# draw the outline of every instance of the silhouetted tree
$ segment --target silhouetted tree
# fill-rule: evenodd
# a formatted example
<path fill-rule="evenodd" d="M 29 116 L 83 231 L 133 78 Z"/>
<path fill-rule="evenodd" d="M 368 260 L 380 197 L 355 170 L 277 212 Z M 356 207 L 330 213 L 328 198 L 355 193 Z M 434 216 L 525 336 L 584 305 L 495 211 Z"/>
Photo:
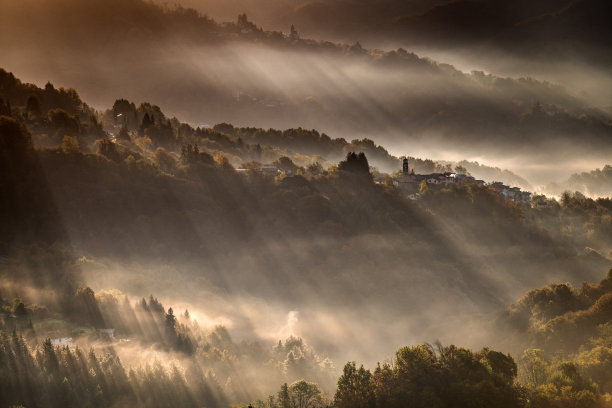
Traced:
<path fill-rule="evenodd" d="M 338 380 L 336 392 L 334 398 L 334 407 L 339 408 L 366 408 L 373 407 L 375 403 L 374 392 L 374 388 L 371 382 L 372 376 L 369 370 L 364 369 L 363 365 L 357 370 L 355 362 L 348 362 L 343 369 L 343 373 Z"/>
<path fill-rule="evenodd" d="M 145 113 L 138 130 L 138 134 L 142 137 L 145 136 L 145 132 L 149 129 L 155 125 L 155 121 L 154 117 L 150 117 L 148 113 Z"/>
<path fill-rule="evenodd" d="M 357 174 L 367 175 L 371 177 L 368 160 L 363 152 L 357 154 L 353 152 L 349 152 L 347 155 L 345 160 L 341 161 L 338 165 L 338 170 L 352 173 Z"/>
<path fill-rule="evenodd" d="M 26 112 L 28 116 L 29 119 L 39 119 L 42 115 L 42 111 L 40 102 L 38 98 L 34 95 L 28 97 L 26 104 Z"/>

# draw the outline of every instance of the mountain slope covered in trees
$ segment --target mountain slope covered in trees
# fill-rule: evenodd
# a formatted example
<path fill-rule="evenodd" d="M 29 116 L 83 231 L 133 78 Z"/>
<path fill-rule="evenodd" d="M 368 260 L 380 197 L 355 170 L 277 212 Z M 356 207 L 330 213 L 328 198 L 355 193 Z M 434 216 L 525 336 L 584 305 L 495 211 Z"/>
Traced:
<path fill-rule="evenodd" d="M 0 54 L 8 71 L 0 67 L 0 407 L 195 407 L 242 408 L 405 407 L 612 408 L 612 197 L 607 197 L 612 121 L 605 105 L 609 41 L 608 4 L 602 0 L 503 1 L 499 0 L 406 1 L 334 0 L 229 0 L 221 6 L 200 0 L 216 10 L 266 5 L 253 20 L 240 10 L 225 24 L 192 9 L 146 0 L 0 0 Z M 567 86 L 501 71 L 502 76 L 471 69 L 483 58 L 498 66 L 525 63 L 523 74 L 538 64 Z M 393 49 L 409 41 L 449 61 L 465 52 L 463 70 L 399 48 L 387 51 L 361 46 L 356 32 Z M 316 20 L 336 36 L 349 36 L 347 43 L 308 39 L 300 24 Z M 507 188 L 496 180 L 525 189 L 570 177 L 563 185 L 547 185 L 554 197 Z M 279 31 L 258 27 L 276 20 L 298 23 Z"/>
<path fill-rule="evenodd" d="M 239 316 L 239 308 L 256 299 L 275 299 L 267 306 L 286 311 L 302 310 L 303 334 L 312 333 L 314 346 L 333 351 L 334 343 L 316 334 L 328 306 L 338 311 L 334 320 L 355 320 L 353 305 L 367 300 L 372 308 L 359 319 L 380 329 L 363 338 L 359 348 L 398 335 L 406 342 L 417 341 L 406 327 L 417 327 L 429 338 L 447 338 L 447 329 L 429 323 L 435 316 L 446 315 L 449 323 L 462 313 L 474 315 L 504 304 L 522 291 L 560 276 L 574 282 L 594 277 L 609 264 L 609 199 L 593 200 L 570 196 L 562 202 L 539 197 L 533 207 L 507 201 L 483 186 L 471 185 L 421 191 L 421 199 L 414 203 L 402 197 L 387 175 L 369 172 L 368 157 L 397 161 L 374 143 L 327 138 L 314 131 L 295 130 L 284 132 L 241 129 L 226 124 L 210 129 L 196 129 L 165 116 L 158 107 L 146 103 L 138 107 L 121 99 L 109 110 L 95 115 L 73 92 L 48 86 L 44 90 L 24 85 L 6 73 L 9 86 L 1 109 L 14 117 L 2 117 L 6 157 L 29 157 L 4 162 L 3 178 L 11 193 L 4 196 L 3 251 L 9 257 L 22 246 L 38 242 L 44 246 L 60 244 L 91 261 L 82 263 L 81 278 L 100 288 L 118 287 L 132 294 L 144 286 L 163 296 L 180 296 L 188 303 L 209 297 L 211 313 Z M 343 146 L 337 152 L 364 151 L 368 156 L 350 155 L 340 163 L 326 168 L 315 163 L 318 143 Z M 274 164 L 285 171 L 278 178 L 266 175 L 255 160 Z M 305 164 L 297 165 L 282 152 L 289 147 Z M 238 318 L 237 330 L 252 331 L 251 324 Z M 241 161 L 245 171 L 236 171 L 227 158 Z M 31 276 L 44 275 L 45 266 L 35 264 Z M 390 327 L 379 315 L 383 314 L 391 321 L 402 315 L 402 320 Z M 428 166 L 428 162 L 415 160 L 413 166 Z M 384 276 L 372 275 L 372 267 Z M 218 294 L 230 291 L 229 299 Z M 63 97 L 73 102 L 64 106 Z M 46 106 L 55 97 L 60 101 Z M 441 300 L 454 299 L 451 305 Z"/>
<path fill-rule="evenodd" d="M 577 174 L 572 174 L 567 180 L 551 183 L 546 186 L 546 192 L 553 194 L 560 194 L 565 191 L 578 191 L 584 194 L 595 196 L 612 196 L 612 166 L 606 164 L 603 168 Z"/>
<path fill-rule="evenodd" d="M 118 97 L 113 90 L 120 89 L 126 99 L 162 101 L 169 112 L 194 125 L 228 122 L 240 126 L 315 129 L 348 140 L 367 137 L 397 152 L 412 155 L 455 155 L 444 159 L 478 158 L 484 155 L 514 163 L 513 167 L 530 169 L 537 161 L 541 179 L 549 180 L 560 171 L 554 165 L 569 145 L 574 147 L 574 160 L 587 157 L 595 162 L 609 156 L 610 118 L 581 95 L 557 85 L 528 78 L 507 78 L 476 72 L 469 74 L 401 49 L 385 51 L 285 36 L 281 32 L 264 31 L 242 14 L 235 22 L 220 24 L 189 9 L 167 9 L 137 0 L 114 3 L 96 1 L 86 4 L 69 0 L 57 2 L 23 2 L 5 5 L 1 48 L 11 63 L 8 68 L 43 83 L 49 80 L 76 86 L 87 100 L 99 107 L 108 106 Z M 55 64 L 42 64 L 51 54 Z M 31 26 L 42 26 L 45 30 L 25 30 Z M 549 167 L 539 165 L 544 158 Z"/>

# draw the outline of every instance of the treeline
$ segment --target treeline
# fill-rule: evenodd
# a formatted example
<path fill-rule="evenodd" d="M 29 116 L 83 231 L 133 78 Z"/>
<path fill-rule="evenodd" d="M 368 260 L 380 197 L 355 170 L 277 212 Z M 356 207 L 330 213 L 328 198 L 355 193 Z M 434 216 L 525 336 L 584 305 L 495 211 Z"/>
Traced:
<path fill-rule="evenodd" d="M 361 408 L 376 407 L 404 407 L 408 401 L 414 407 L 460 407 L 477 406 L 518 407 L 524 406 L 522 390 L 514 384 L 517 368 L 512 358 L 508 355 L 488 349 L 475 353 L 468 349 L 452 346 L 444 347 L 440 345 L 436 349 L 430 345 L 424 345 L 404 347 L 398 350 L 392 363 L 379 363 L 373 372 L 351 362 L 346 364 L 338 381 L 338 387 L 334 395 L 333 406 L 340 408 L 357 407 Z"/>
<path fill-rule="evenodd" d="M 519 380 L 528 391 L 530 407 L 554 408 L 571 406 L 578 407 L 609 408 L 612 404 L 612 397 L 609 393 L 609 387 L 601 387 L 598 383 L 603 377 L 587 370 L 578 362 L 557 357 L 557 358 L 544 357 L 543 351 L 539 349 L 529 349 L 524 351 L 519 361 Z"/>
<path fill-rule="evenodd" d="M 362 48 L 358 43 L 348 44 L 302 38 L 297 35 L 288 35 L 280 31 L 264 30 L 244 14 L 238 15 L 234 21 L 220 22 L 192 8 L 186 8 L 179 5 L 168 6 L 142 0 L 116 1 L 93 1 L 86 8 L 82 3 L 72 0 L 63 0 L 50 4 L 29 4 L 29 0 L 18 6 L 6 4 L 3 9 L 7 16 L 12 16 L 11 22 L 20 24 L 10 24 L 14 34 L 22 33 L 24 40 L 36 39 L 37 46 L 55 48 L 60 40 L 72 50 L 90 50 L 91 43 L 101 43 L 101 53 L 111 51 L 122 52 L 131 45 L 149 45 L 156 49 L 170 38 L 180 39 L 183 44 L 204 46 L 209 44 L 220 46 L 234 42 L 264 44 L 272 47 L 303 52 L 318 52 L 324 55 L 349 56 L 388 66 L 405 65 L 424 72 L 450 69 L 448 65 L 440 66 L 427 58 L 419 58 L 416 54 L 402 50 L 387 52 Z M 46 27 L 47 36 L 40 36 L 39 32 L 21 31 L 33 21 L 38 21 L 42 27 Z M 61 27 L 70 27 L 79 32 L 80 36 L 68 35 L 62 31 Z M 29 9 L 28 16 L 21 13 L 20 7 Z M 119 17 L 115 12 L 118 8 L 124 10 Z M 15 45 L 0 42 L 2 46 L 10 47 Z"/>
<path fill-rule="evenodd" d="M 612 269 L 605 278 L 596 284 L 584 283 L 580 288 L 576 288 L 567 283 L 558 283 L 530 291 L 499 316 L 495 328 L 503 339 L 502 343 L 516 350 L 524 349 L 519 360 L 519 377 L 521 382 L 532 388 L 539 397 L 553 396 L 560 405 L 583 400 L 582 406 L 590 406 L 597 400 L 612 402 L 612 333 Z"/>
<path fill-rule="evenodd" d="M 527 225 L 533 234 L 540 234 L 545 231 L 552 236 L 562 237 L 566 242 L 571 242 L 578 248 L 585 251 L 585 255 L 595 259 L 608 257 L 612 248 L 612 198 L 589 198 L 578 192 L 564 192 L 559 200 L 541 195 L 533 195 L 528 206 L 507 200 L 503 196 L 493 193 L 486 186 L 472 185 L 463 186 L 451 185 L 446 188 L 434 188 L 422 185 L 420 205 L 436 212 L 436 215 L 443 217 L 445 213 L 460 212 L 466 217 L 462 222 L 466 227 L 470 218 L 474 223 L 473 228 L 478 229 L 478 217 L 487 214 L 497 223 L 521 220 Z M 512 234 L 511 227 L 508 232 Z"/>
<path fill-rule="evenodd" d="M 531 291 L 511 306 L 501 320 L 510 327 L 519 331 L 523 335 L 528 334 L 525 344 L 542 348 L 553 354 L 558 352 L 567 353 L 577 352 L 581 346 L 585 345 L 597 336 L 598 331 L 612 319 L 612 269 L 606 278 L 597 284 L 583 283 L 582 287 L 576 289 L 567 283 L 555 284 Z"/>
<path fill-rule="evenodd" d="M 401 49 L 389 51 L 367 50 L 360 46 L 302 39 L 262 30 L 242 14 L 234 23 L 218 24 L 192 10 L 166 8 L 140 0 L 130 0 L 129 5 L 95 1 L 86 6 L 75 0 L 32 5 L 29 13 L 22 13 L 18 6 L 9 5 L 4 12 L 11 23 L 28 16 L 22 27 L 39 26 L 40 30 L 8 29 L 3 38 L 15 38 L 21 41 L 9 41 L 4 47 L 17 56 L 20 42 L 43 62 L 51 55 L 69 66 L 79 67 L 79 71 L 97 73 L 93 83 L 108 81 L 111 87 L 140 90 L 129 93 L 167 101 L 168 107 L 192 122 L 204 120 L 267 124 L 280 128 L 289 127 L 296 123 L 344 134 L 375 134 L 401 139 L 407 134 L 423 143 L 428 136 L 428 145 L 452 147 L 471 155 L 477 148 L 481 153 L 494 151 L 501 155 L 528 144 L 527 154 L 547 149 L 557 157 L 563 154 L 561 141 L 588 140 L 581 147 L 582 155 L 605 152 L 611 130 L 606 115 L 594 109 L 584 108 L 584 101 L 572 97 L 562 88 L 530 79 L 501 78 L 481 73 L 465 74 L 446 64 L 438 64 Z M 223 47 L 231 45 L 254 52 L 270 52 L 281 60 L 288 61 L 287 72 L 299 69 L 300 62 L 293 63 L 294 59 L 315 62 L 330 57 L 337 58 L 341 67 L 363 66 L 375 73 L 376 81 L 365 81 L 357 73 L 365 70 L 348 68 L 348 80 L 319 76 L 309 79 L 323 85 L 309 99 L 295 90 L 303 79 L 295 80 L 279 74 L 281 91 L 266 77 L 249 68 L 249 61 L 223 53 Z M 210 44 L 211 54 L 220 53 L 231 68 L 220 74 L 232 79 L 223 83 L 208 80 L 219 67 L 216 63 L 205 64 L 209 75 L 198 75 L 188 65 L 190 52 L 204 44 Z M 236 88 L 254 96 L 249 100 L 235 101 Z M 383 86 L 395 73 L 399 74 L 395 83 L 402 86 Z M 131 64 L 132 59 L 139 61 L 147 58 L 160 64 Z M 328 92 L 335 80 L 345 93 Z M 361 97 L 357 97 L 354 82 L 365 84 Z M 157 83 L 154 93 L 145 83 Z M 82 81 L 84 87 L 96 89 L 87 81 Z M 114 9 L 122 9 L 121 18 L 114 14 Z M 419 87 L 403 87 L 414 81 Z M 66 30 L 80 35 L 65 36 Z M 89 44 L 100 44 L 94 51 Z M 60 68 L 56 76 L 66 75 Z M 268 72 L 274 68 L 270 66 L 261 71 Z M 246 75 L 253 75 L 252 79 L 244 81 Z M 265 100 L 274 100 L 271 108 Z M 125 73 L 117 77 L 115 70 Z"/>
<path fill-rule="evenodd" d="M 35 143 L 40 146 L 58 146 L 66 135 L 75 138 L 83 148 L 94 143 L 98 139 L 108 137 L 97 117 L 97 113 L 82 100 L 74 89 L 55 88 L 49 81 L 43 89 L 31 84 L 24 84 L 12 74 L 0 68 L 0 114 L 13 117 L 19 122 L 27 126 L 30 132 L 37 136 Z"/>
<path fill-rule="evenodd" d="M 49 338 L 32 349 L 23 337 L 13 330 L 12 336 L 4 332 L 0 332 L 0 405 L 6 406 L 49 407 L 107 407 L 111 406 L 166 407 L 170 406 L 187 407 L 199 407 L 203 404 L 210 407 L 229 407 L 227 398 L 213 375 L 206 373 L 196 362 L 191 362 L 184 372 L 176 366 L 165 367 L 159 362 L 154 362 L 138 367 L 126 369 L 118 356 L 114 354 L 111 347 L 107 352 L 97 354 L 92 350 L 88 353 L 78 348 L 54 347 Z"/>
<path fill-rule="evenodd" d="M 532 209 L 527 215 L 533 224 L 558 236 L 562 236 L 575 242 L 579 248 L 585 248 L 590 255 L 596 256 L 596 253 L 589 248 L 597 249 L 603 256 L 609 256 L 612 249 L 612 198 L 593 198 L 585 197 L 582 193 L 566 191 L 562 193 L 559 201 L 540 195 L 533 195 L 531 202 Z"/>
<path fill-rule="evenodd" d="M 271 163 L 286 155 L 301 168 L 318 163 L 326 168 L 344 158 L 348 152 L 356 151 L 365 153 L 374 167 L 386 173 L 396 172 L 401 166 L 401 158 L 390 155 L 386 149 L 367 138 L 348 141 L 342 138 L 333 139 L 324 133 L 300 128 L 283 130 L 254 128 L 238 128 L 226 123 L 218 124 L 211 128 L 195 128 L 174 118 L 167 118 L 159 107 L 145 102 L 138 106 L 124 99 L 116 100 L 111 109 L 98 114 L 85 104 L 74 90 L 56 89 L 49 83 L 42 89 L 30 84 L 24 84 L 11 73 L 0 70 L 0 108 L 0 114 L 11 116 L 26 124 L 33 137 L 34 145 L 41 147 L 51 147 L 60 145 L 65 135 L 75 138 L 79 149 L 85 152 L 101 152 L 116 160 L 137 154 L 154 158 L 165 171 L 172 171 L 172 159 L 176 160 L 182 146 L 188 144 L 197 145 L 213 156 L 220 152 L 237 168 L 247 162 Z M 467 161 L 456 163 L 442 163 L 427 159 L 408 157 L 415 172 L 425 174 L 436 172 L 452 171 L 455 166 L 461 166 L 478 178 L 502 181 L 513 185 L 528 186 L 528 182 L 511 172 Z M 105 151 L 109 144 L 98 147 L 98 140 L 112 140 L 123 154 L 119 155 Z M 173 156 L 166 155 L 164 151 L 178 153 Z"/>
<path fill-rule="evenodd" d="M 48 82 L 43 89 L 31 84 L 24 83 L 11 73 L 0 68 L 0 107 L 2 115 L 10 116 L 16 114 L 23 116 L 24 120 L 33 120 L 44 118 L 49 111 L 56 109 L 64 110 L 70 116 L 75 116 L 80 120 L 84 121 L 88 120 L 90 116 L 96 113 L 93 109 L 83 102 L 75 90 L 62 88 L 56 89 L 52 84 Z"/>
<path fill-rule="evenodd" d="M 577 191 L 590 196 L 612 196 L 612 166 L 608 164 L 599 169 L 588 172 L 577 173 L 570 176 L 566 181 L 551 183 L 546 187 L 546 192 L 559 195 L 568 190 L 573 191 Z"/>
<path fill-rule="evenodd" d="M 145 344 L 153 344 L 163 350 L 181 352 L 187 355 L 195 354 L 195 340 L 188 327 L 181 323 L 170 307 L 167 312 L 155 297 L 151 296 L 148 303 L 144 298 L 134 307 L 120 291 L 104 292 L 97 294 L 89 287 L 79 282 L 78 261 L 67 252 L 56 247 L 46 249 L 39 246 L 21 247 L 15 256 L 4 260 L 0 272 L 3 282 L 0 288 L 0 330 L 19 330 L 29 338 L 41 340 L 50 335 L 58 338 L 74 336 L 84 341 L 93 341 L 97 339 L 99 329 L 113 328 L 123 338 L 135 337 Z M 23 288 L 30 288 L 28 293 Z"/>
<path fill-rule="evenodd" d="M 322 408 L 328 406 L 340 408 L 405 407 L 408 400 L 415 407 L 459 407 L 482 406 L 540 408 L 585 407 L 609 407 L 610 397 L 601 392 L 596 384 L 573 362 L 547 363 L 539 350 L 527 350 L 520 360 L 520 371 L 510 355 L 485 348 L 478 352 L 461 347 L 424 344 L 399 348 L 392 363 L 379 363 L 373 371 L 350 362 L 345 365 L 332 398 L 324 393 L 316 383 L 300 380 L 281 386 L 279 391 L 264 400 L 257 400 L 251 405 L 257 408 L 275 408 L 298 407 Z M 10 336 L 4 331 L 0 337 L 0 401 L 3 405 L 44 406 L 170 406 L 185 407 L 199 406 L 228 407 L 230 402 L 214 374 L 207 373 L 194 361 L 181 362 L 185 367 L 163 366 L 158 362 L 138 368 L 126 368 L 110 347 L 104 353 L 84 352 L 79 348 L 54 347 L 48 338 L 32 350 L 24 338 L 14 331 Z"/>
<path fill-rule="evenodd" d="M 116 100 L 111 109 L 98 114 L 83 102 L 75 90 L 56 89 L 49 83 L 42 89 L 30 84 L 24 84 L 11 73 L 0 69 L 0 114 L 10 116 L 27 127 L 33 137 L 33 143 L 40 147 L 54 147 L 62 144 L 66 136 L 74 139 L 73 147 L 86 152 L 100 152 L 115 160 L 124 159 L 129 155 L 150 156 L 158 149 L 162 149 L 154 157 L 159 160 L 159 156 L 172 157 L 164 154 L 164 150 L 179 154 L 183 145 L 197 145 L 213 156 L 220 151 L 236 166 L 249 162 L 271 163 L 283 156 L 290 156 L 302 166 L 306 166 L 319 160 L 327 166 L 338 161 L 350 151 L 363 151 L 375 160 L 378 165 L 391 171 L 399 166 L 400 160 L 392 156 L 382 147 L 367 139 L 354 140 L 350 143 L 343 139 L 331 139 L 326 134 L 320 135 L 316 130 L 292 129 L 281 131 L 272 129 L 236 128 L 228 124 L 220 124 L 212 128 L 195 128 L 174 118 L 167 118 L 158 106 L 147 103 L 138 105 L 124 99 Z M 124 157 L 113 155 L 107 149 L 112 149 L 105 140 L 112 140 L 117 146 L 114 150 L 125 151 Z M 166 165 L 165 170 L 172 170 Z"/>
<path fill-rule="evenodd" d="M 22 257 L 55 265 L 59 271 L 37 265 L 29 265 L 20 259 L 8 259 L 0 268 L 2 283 L 0 287 L 0 336 L 7 336 L 11 333 L 20 339 L 18 345 L 5 344 L 5 351 L 17 346 L 35 356 L 38 366 L 23 368 L 19 375 L 19 381 L 5 384 L 6 393 L 1 395 L 23 398 L 31 382 L 51 381 L 45 387 L 65 386 L 63 378 L 68 375 L 64 370 L 53 380 L 35 370 L 45 370 L 36 354 L 42 343 L 49 353 L 54 352 L 58 359 L 80 358 L 72 346 L 83 349 L 93 348 L 98 356 L 112 354 L 111 362 L 119 364 L 113 371 L 123 370 L 118 358 L 130 360 L 130 366 L 139 376 L 156 378 L 162 383 L 169 374 L 165 360 L 175 360 L 178 368 L 173 370 L 172 379 L 179 371 L 182 375 L 191 370 L 206 374 L 207 380 L 196 387 L 189 386 L 194 399 L 180 400 L 183 406 L 210 400 L 202 397 L 210 389 L 219 390 L 220 401 L 245 401 L 270 392 L 275 384 L 308 378 L 321 384 L 330 384 L 334 377 L 333 364 L 328 358 L 317 353 L 300 338 L 290 337 L 273 346 L 256 340 L 235 341 L 224 326 L 203 326 L 186 311 L 176 312 L 170 307 L 166 309 L 158 299 L 152 296 L 134 303 L 118 289 L 97 292 L 74 281 L 79 274 L 71 274 L 80 261 L 57 249 L 24 249 Z M 113 405 L 116 397 L 147 406 L 147 390 L 140 394 L 122 388 L 118 396 L 116 390 L 110 390 L 99 403 L 103 406 Z M 68 386 L 77 388 L 75 398 L 95 398 L 68 376 Z M 60 277 L 60 272 L 70 277 L 48 289 L 38 283 L 45 279 L 51 281 Z M 144 355 L 158 355 L 164 365 L 149 367 L 150 361 Z M 129 377 L 132 389 L 138 384 L 131 373 Z M 10 372 L 12 366 L 4 367 L 0 356 L 0 368 Z M 28 402 L 26 406 L 45 405 L 37 400 L 36 404 Z M 166 404 L 168 397 L 162 395 L 160 404 Z M 60 343 L 61 347 L 51 346 L 50 340 Z M 49 389 L 50 395 L 57 395 L 58 389 Z M 170 385 L 159 384 L 161 388 L 171 388 Z M 91 351 L 88 361 L 96 358 Z M 95 391 L 97 384 L 91 379 Z M 22 346 L 25 341 L 30 347 Z"/>
<path fill-rule="evenodd" d="M 122 99 L 116 101 L 111 109 L 103 113 L 100 119 L 106 129 L 117 129 L 114 133 L 114 140 L 119 146 L 142 150 L 143 146 L 155 151 L 154 157 L 161 166 L 160 159 L 164 152 L 177 153 L 176 158 L 184 145 L 200 146 L 202 152 L 214 156 L 220 152 L 234 167 L 247 167 L 262 164 L 272 164 L 285 171 L 281 158 L 285 157 L 291 159 L 288 169 L 305 171 L 310 165 L 319 164 L 324 169 L 341 160 L 350 152 L 362 152 L 366 154 L 370 163 L 382 171 L 392 173 L 401 167 L 401 158 L 390 155 L 385 148 L 366 138 L 347 141 L 343 138 L 333 139 L 324 133 L 300 128 L 283 130 L 255 128 L 238 128 L 226 123 L 217 124 L 211 128 L 195 128 L 174 118 L 167 118 L 158 106 L 143 102 L 138 107 L 132 102 Z M 446 170 L 448 166 L 429 160 L 424 160 L 410 157 L 411 162 L 417 172 L 427 173 Z M 165 165 L 164 170 L 171 172 L 172 168 Z"/>
<path fill-rule="evenodd" d="M 424 344 L 399 348 L 392 362 L 378 363 L 373 371 L 349 361 L 344 367 L 330 405 L 328 399 L 315 384 L 302 381 L 283 385 L 278 393 L 269 397 L 266 401 L 259 400 L 252 406 L 259 408 L 307 407 L 316 408 L 330 406 L 336 408 L 367 408 L 382 407 L 386 408 L 411 406 L 424 408 L 435 407 L 492 407 L 525 408 L 559 408 L 570 407 L 583 408 L 610 407 L 612 400 L 609 394 L 601 392 L 597 384 L 581 371 L 578 365 L 572 362 L 549 363 L 544 361 L 540 350 L 527 350 L 521 358 L 520 369 L 510 355 L 486 348 L 478 352 L 463 347 Z"/>

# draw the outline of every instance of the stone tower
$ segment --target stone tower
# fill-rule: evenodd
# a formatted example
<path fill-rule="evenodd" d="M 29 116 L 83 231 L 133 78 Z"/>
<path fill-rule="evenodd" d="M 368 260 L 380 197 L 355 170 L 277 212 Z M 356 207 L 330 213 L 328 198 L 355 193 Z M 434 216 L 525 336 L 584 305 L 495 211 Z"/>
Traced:
<path fill-rule="evenodd" d="M 408 175 L 409 173 L 409 165 L 408 160 L 409 159 L 405 158 L 403 160 L 402 172 L 404 175 Z"/>

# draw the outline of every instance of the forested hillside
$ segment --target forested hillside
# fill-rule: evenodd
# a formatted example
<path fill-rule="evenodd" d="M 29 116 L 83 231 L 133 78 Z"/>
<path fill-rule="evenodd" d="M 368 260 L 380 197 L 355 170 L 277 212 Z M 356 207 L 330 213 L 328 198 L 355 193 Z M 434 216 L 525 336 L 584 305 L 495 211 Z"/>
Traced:
<path fill-rule="evenodd" d="M 126 408 L 130 407 L 295 408 L 612 408 L 612 93 L 610 4 L 608 0 L 175 0 L 0 0 L 0 408 Z"/>
<path fill-rule="evenodd" d="M 369 372 L 349 363 L 341 374 L 339 364 L 358 356 L 369 366 L 400 346 L 438 340 L 445 343 L 505 345 L 502 350 L 534 346 L 520 342 L 510 345 L 485 331 L 491 312 L 503 308 L 525 291 L 560 278 L 577 285 L 584 279 L 595 280 L 610 264 L 612 206 L 609 198 L 592 199 L 569 191 L 558 200 L 536 195 L 530 204 L 512 202 L 484 185 L 421 186 L 418 200 L 410 200 L 396 187 L 389 172 L 399 168 L 399 159 L 369 139 L 334 139 L 315 130 L 241 128 L 225 123 L 208 128 L 194 127 L 165 115 L 157 105 L 119 99 L 107 110 L 97 111 L 82 101 L 77 92 L 48 84 L 43 88 L 22 83 L 11 74 L 0 71 L 0 180 L 4 193 L 0 201 L 0 261 L 1 345 L 2 404 L 34 406 L 164 406 L 169 400 L 180 406 L 222 406 L 266 400 L 269 407 L 308 394 L 320 405 L 352 406 L 355 398 L 377 406 L 400 406 L 407 397 L 424 406 L 448 406 L 454 398 L 487 404 L 495 400 L 511 406 L 535 406 L 518 383 L 513 357 L 487 349 L 477 352 L 451 346 L 409 346 L 398 350 L 393 367 L 385 363 Z M 593 286 L 573 310 L 587 323 L 574 331 L 582 335 L 605 322 L 603 284 Z M 442 171 L 456 165 L 494 175 L 504 174 L 501 170 L 463 161 L 456 163 L 408 158 L 415 171 Z M 600 392 L 564 365 L 546 372 L 567 376 L 585 401 L 605 401 Z M 532 340 L 546 348 L 575 352 L 584 335 L 567 350 L 555 343 L 555 336 L 537 335 Z M 365 387 L 356 394 L 347 391 L 345 384 L 357 381 Z M 451 386 L 422 387 L 421 379 Z M 542 392 L 542 405 L 558 397 Z M 556 322 L 560 330 L 571 332 L 573 328 Z M 534 394 L 548 379 L 529 388 Z M 102 329 L 113 329 L 114 338 L 108 338 Z M 562 397 L 575 401 L 580 397 L 565 393 Z"/>
<path fill-rule="evenodd" d="M 549 184 L 546 188 L 546 191 L 551 194 L 560 194 L 564 191 L 578 191 L 584 194 L 595 196 L 612 196 L 612 165 L 605 165 L 603 168 L 571 175 L 567 180 Z"/>
<path fill-rule="evenodd" d="M 300 0 L 292 2 L 280 0 L 267 0 L 257 5 L 236 0 L 226 1 L 220 4 L 210 0 L 182 0 L 181 4 L 199 9 L 216 18 L 227 20 L 244 11 L 270 29 L 286 29 L 287 22 L 293 23 L 311 37 L 326 38 L 356 38 L 370 42 L 374 40 L 410 44 L 431 44 L 441 47 L 486 44 L 503 48 L 511 48 L 513 52 L 529 54 L 535 47 L 547 49 L 547 57 L 563 55 L 569 51 L 556 45 L 571 36 L 579 56 L 602 60 L 606 58 L 605 52 L 595 53 L 610 46 L 605 41 L 610 38 L 610 30 L 604 17 L 609 9 L 605 0 L 546 0 L 535 3 L 527 1 L 479 0 L 468 1 L 418 0 L 401 1 L 391 0 L 378 1 Z"/>
<path fill-rule="evenodd" d="M 42 84 L 49 80 L 77 88 L 87 101 L 100 109 L 108 107 L 117 99 L 163 103 L 166 111 L 195 127 L 227 122 L 239 127 L 311 129 L 348 140 L 368 138 L 398 154 L 431 157 L 444 154 L 446 160 L 474 159 L 485 156 L 511 163 L 511 170 L 526 168 L 538 184 L 569 176 L 575 164 L 587 158 L 600 164 L 609 156 L 610 116 L 584 93 L 564 87 L 562 81 L 551 83 L 522 74 L 513 77 L 457 68 L 400 48 L 386 51 L 364 47 L 355 41 L 345 44 L 301 38 L 298 32 L 265 31 L 243 14 L 233 21 L 221 23 L 190 9 L 158 6 L 141 0 L 84 2 L 74 0 L 44 1 L 27 0 L 3 5 L 0 48 L 12 65 L 6 67 Z M 569 145 L 574 153 L 568 158 L 564 153 Z M 560 169 L 557 164 L 561 159 L 569 163 Z M 49 55 L 53 56 L 54 64 L 45 63 Z M 73 75 L 76 70 L 88 74 Z"/>

